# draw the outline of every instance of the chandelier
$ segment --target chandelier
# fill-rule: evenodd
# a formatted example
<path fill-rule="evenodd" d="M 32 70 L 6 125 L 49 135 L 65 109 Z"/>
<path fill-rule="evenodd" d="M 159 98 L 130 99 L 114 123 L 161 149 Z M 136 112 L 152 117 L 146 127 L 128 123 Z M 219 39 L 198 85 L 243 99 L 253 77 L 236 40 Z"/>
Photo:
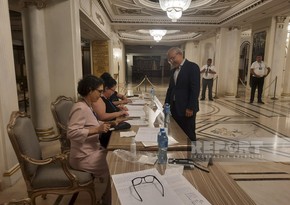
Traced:
<path fill-rule="evenodd" d="M 172 18 L 172 22 L 177 22 L 177 18 L 178 20 L 182 15 L 182 11 L 185 11 L 190 6 L 191 2 L 191 0 L 159 0 L 160 5 L 161 9 L 167 12 L 167 15 L 171 20 Z"/>
<path fill-rule="evenodd" d="M 150 35 L 153 37 L 156 42 L 159 42 L 165 34 L 166 34 L 167 30 L 153 29 L 154 30 L 149 30 Z"/>

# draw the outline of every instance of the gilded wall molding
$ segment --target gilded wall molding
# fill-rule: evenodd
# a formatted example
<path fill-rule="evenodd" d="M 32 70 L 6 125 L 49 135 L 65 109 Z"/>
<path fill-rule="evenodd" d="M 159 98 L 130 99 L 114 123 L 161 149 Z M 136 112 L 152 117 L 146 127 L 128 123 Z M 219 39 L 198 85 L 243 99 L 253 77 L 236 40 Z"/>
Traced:
<path fill-rule="evenodd" d="M 23 1 L 24 7 L 32 6 L 36 6 L 38 9 L 42 9 L 46 7 L 48 0 L 25 0 Z"/>
<path fill-rule="evenodd" d="M 18 162 L 15 166 L 14 166 L 9 170 L 4 173 L 3 174 L 4 177 L 9 177 L 13 175 L 15 173 L 20 169 L 20 166 Z"/>

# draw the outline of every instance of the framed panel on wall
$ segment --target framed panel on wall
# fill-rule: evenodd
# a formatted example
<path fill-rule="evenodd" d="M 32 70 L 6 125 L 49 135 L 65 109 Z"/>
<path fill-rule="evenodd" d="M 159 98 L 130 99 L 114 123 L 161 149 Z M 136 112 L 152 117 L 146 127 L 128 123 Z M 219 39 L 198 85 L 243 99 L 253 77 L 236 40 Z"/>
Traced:
<path fill-rule="evenodd" d="M 253 35 L 253 43 L 252 58 L 252 62 L 254 62 L 256 58 L 257 55 L 261 55 L 263 58 L 264 59 L 265 48 L 266 42 L 266 31 L 260 31 L 262 32 L 258 32 Z"/>

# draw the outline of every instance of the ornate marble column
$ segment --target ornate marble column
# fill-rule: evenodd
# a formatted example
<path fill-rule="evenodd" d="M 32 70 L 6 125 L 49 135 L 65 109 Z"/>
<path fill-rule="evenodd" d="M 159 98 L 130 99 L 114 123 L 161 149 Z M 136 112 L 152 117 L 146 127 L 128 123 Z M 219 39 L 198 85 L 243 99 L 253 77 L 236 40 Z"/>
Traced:
<path fill-rule="evenodd" d="M 21 174 L 19 170 L 18 161 L 16 157 L 13 149 L 9 140 L 7 132 L 6 127 L 9 121 L 12 111 L 18 110 L 18 103 L 16 83 L 14 63 L 13 52 L 9 14 L 8 0 L 0 0 L 0 23 L 1 27 L 0 32 L 0 73 L 1 71 L 0 80 L 0 143 L 0 187 L 3 189 L 13 184 L 20 178 Z"/>
<path fill-rule="evenodd" d="M 226 91 L 227 73 L 228 65 L 227 67 L 228 62 L 227 51 L 228 39 L 228 28 L 220 28 L 216 30 L 216 43 L 215 48 L 216 46 L 215 56 L 215 60 L 214 64 L 216 68 L 218 71 L 216 75 L 219 78 L 215 79 L 218 81 L 217 88 L 217 92 L 215 95 L 215 97 L 221 96 L 225 95 Z M 213 83 L 216 84 L 216 81 Z"/>
<path fill-rule="evenodd" d="M 226 71 L 226 89 L 225 96 L 234 96 L 236 95 L 238 79 L 239 61 L 240 40 L 241 38 L 241 31 L 240 29 L 236 27 L 231 27 L 229 33 L 229 38 L 227 44 L 228 45 L 227 52 L 227 62 L 228 60 Z"/>
<path fill-rule="evenodd" d="M 36 0 L 32 1 L 24 1 L 25 6 L 23 10 L 23 16 L 22 14 L 23 24 L 24 45 L 25 49 L 26 63 L 28 75 L 28 82 L 30 102 L 30 110 L 33 121 L 38 135 L 41 139 L 45 137 L 50 138 L 54 133 L 52 122 L 52 117 L 50 109 L 51 98 L 50 95 L 50 88 L 49 73 L 48 60 L 46 40 L 46 32 L 44 16 L 44 8 L 46 4 L 44 0 Z"/>
<path fill-rule="evenodd" d="M 281 96 L 282 91 L 283 75 L 284 64 L 285 56 L 285 44 L 287 36 L 287 31 L 288 21 L 286 24 L 286 17 L 281 16 L 277 16 L 276 19 L 276 25 L 274 41 L 272 65 L 271 68 L 270 83 L 271 83 L 269 91 L 269 95 L 277 97 Z M 277 78 L 277 85 L 275 89 L 275 83 L 271 82 L 275 82 L 275 81 L 276 76 Z M 265 62 L 267 62 L 267 59 L 265 59 Z"/>
<path fill-rule="evenodd" d="M 290 80 L 289 82 L 290 76 L 290 40 L 289 40 L 288 44 L 287 48 L 288 47 L 286 59 L 286 61 L 284 74 L 283 78 L 284 76 L 283 85 L 283 90 L 281 95 L 284 96 L 290 97 Z M 289 21 L 288 22 L 289 24 Z"/>
<path fill-rule="evenodd" d="M 185 44 L 185 58 L 186 58 L 191 61 L 197 63 L 199 65 L 200 65 L 199 58 L 199 42 L 197 41 L 190 41 Z"/>

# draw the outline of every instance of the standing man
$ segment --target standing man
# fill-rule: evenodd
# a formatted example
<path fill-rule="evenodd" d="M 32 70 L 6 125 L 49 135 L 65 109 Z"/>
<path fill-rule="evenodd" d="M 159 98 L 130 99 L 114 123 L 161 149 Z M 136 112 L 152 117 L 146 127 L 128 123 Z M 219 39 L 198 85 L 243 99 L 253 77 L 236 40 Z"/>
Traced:
<path fill-rule="evenodd" d="M 166 95 L 165 103 L 169 103 L 171 107 L 171 112 L 174 119 L 187 135 L 191 141 L 196 141 L 195 126 L 196 114 L 199 110 L 199 104 L 198 100 L 200 89 L 200 70 L 198 65 L 183 58 L 183 53 L 181 49 L 177 47 L 174 47 L 169 49 L 167 53 L 168 61 L 172 66 L 170 80 Z"/>
<path fill-rule="evenodd" d="M 212 91 L 213 83 L 214 74 L 216 74 L 215 68 L 212 64 L 212 59 L 209 58 L 207 61 L 207 64 L 202 67 L 201 70 L 202 75 L 203 73 L 202 80 L 202 95 L 201 100 L 205 100 L 205 95 L 206 89 L 208 86 L 208 97 L 210 101 L 213 101 L 212 95 Z"/>
<path fill-rule="evenodd" d="M 264 78 L 269 74 L 271 70 L 269 66 L 268 68 L 262 60 L 262 55 L 258 55 L 257 57 L 256 55 L 256 61 L 252 63 L 250 71 L 250 73 L 252 77 L 252 81 L 251 92 L 250 103 L 253 103 L 254 99 L 255 93 L 256 88 L 258 87 L 258 103 L 260 104 L 264 104 L 264 102 L 262 100 L 262 95 L 264 82 Z"/>

